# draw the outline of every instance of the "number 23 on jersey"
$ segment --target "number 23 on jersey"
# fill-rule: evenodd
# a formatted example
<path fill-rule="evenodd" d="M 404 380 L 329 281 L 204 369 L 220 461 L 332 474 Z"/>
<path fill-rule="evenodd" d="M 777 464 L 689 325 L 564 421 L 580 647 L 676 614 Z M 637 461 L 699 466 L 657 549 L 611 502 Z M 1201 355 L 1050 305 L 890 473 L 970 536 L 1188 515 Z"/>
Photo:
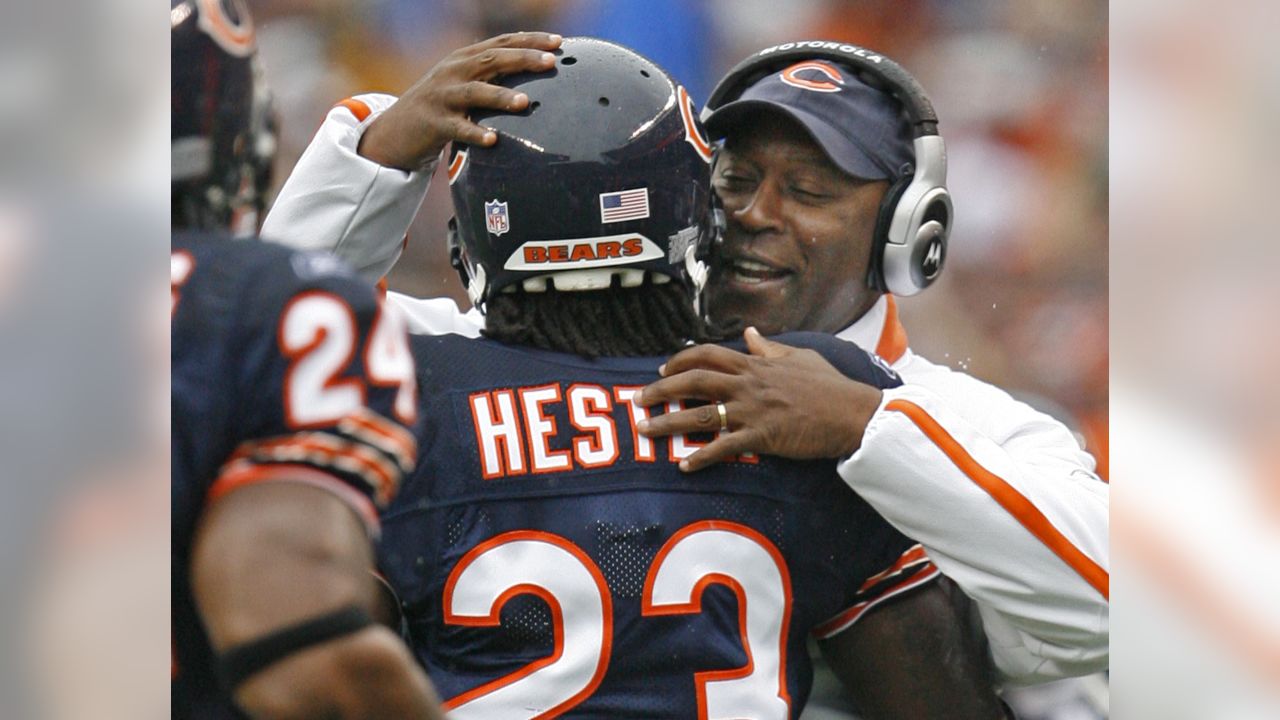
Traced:
<path fill-rule="evenodd" d="M 444 620 L 451 624 L 498 627 L 501 608 L 511 598 L 525 593 L 541 597 L 551 609 L 556 647 L 551 655 L 445 702 L 451 719 L 512 718 L 550 718 L 562 714 L 588 698 L 601 683 L 608 665 L 613 641 L 613 599 L 599 568 L 589 556 L 566 538 L 540 531 L 524 530 L 501 534 L 475 547 L 462 558 L 449 575 L 444 592 Z M 700 720 L 728 718 L 783 720 L 789 716 L 790 700 L 786 685 L 786 648 L 792 601 L 790 576 L 782 555 L 767 538 L 747 526 L 723 521 L 701 521 L 686 526 L 675 533 L 658 552 L 647 573 L 642 598 L 642 616 L 700 613 L 702 593 L 709 584 L 724 584 L 738 596 L 740 640 L 749 660 L 744 667 L 694 672 Z"/>

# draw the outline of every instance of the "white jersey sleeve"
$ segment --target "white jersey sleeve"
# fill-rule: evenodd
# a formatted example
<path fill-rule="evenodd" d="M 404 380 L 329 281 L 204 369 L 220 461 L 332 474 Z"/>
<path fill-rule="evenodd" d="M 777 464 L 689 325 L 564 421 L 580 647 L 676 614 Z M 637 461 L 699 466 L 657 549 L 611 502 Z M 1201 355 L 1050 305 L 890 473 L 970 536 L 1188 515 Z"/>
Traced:
<path fill-rule="evenodd" d="M 359 95 L 339 103 L 330 112 L 281 189 L 263 225 L 261 235 L 268 240 L 298 249 L 326 251 L 338 255 L 369 281 L 378 281 L 390 270 L 401 253 L 407 231 L 426 194 L 434 165 L 419 173 L 384 167 L 357 154 L 357 148 L 364 130 L 380 114 L 396 102 L 396 97 L 382 94 Z"/>
<path fill-rule="evenodd" d="M 1109 664 L 1109 487 L 1093 473 L 1094 464 L 1065 426 L 990 385 L 909 354 L 896 366 L 907 385 L 884 391 L 882 403 L 868 425 L 860 449 L 840 464 L 840 475 L 897 529 L 922 543 L 933 562 L 977 602 L 998 672 L 1006 683 L 1027 684 L 1104 670 Z"/>

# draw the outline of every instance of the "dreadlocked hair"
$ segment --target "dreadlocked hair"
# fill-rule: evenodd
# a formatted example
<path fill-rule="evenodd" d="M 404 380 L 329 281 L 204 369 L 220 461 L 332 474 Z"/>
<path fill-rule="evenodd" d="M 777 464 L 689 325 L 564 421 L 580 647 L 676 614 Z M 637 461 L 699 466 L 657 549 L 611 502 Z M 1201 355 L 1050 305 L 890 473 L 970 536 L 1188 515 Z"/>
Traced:
<path fill-rule="evenodd" d="M 708 338 L 703 322 L 695 312 L 689 288 L 678 280 L 656 285 L 649 275 L 640 287 L 622 288 L 617 275 L 608 289 L 587 291 L 557 291 L 551 283 L 545 292 L 527 292 L 522 289 L 496 295 L 487 302 L 485 336 L 506 343 L 578 355 L 589 358 L 604 357 L 665 355 L 681 350 L 690 341 L 705 342 Z"/>

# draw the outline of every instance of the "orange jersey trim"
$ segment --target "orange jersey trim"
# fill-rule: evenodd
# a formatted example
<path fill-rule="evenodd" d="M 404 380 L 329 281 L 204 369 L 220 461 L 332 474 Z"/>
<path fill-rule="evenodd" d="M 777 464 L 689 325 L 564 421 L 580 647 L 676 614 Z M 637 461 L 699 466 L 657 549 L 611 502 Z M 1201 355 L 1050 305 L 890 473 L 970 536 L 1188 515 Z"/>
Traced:
<path fill-rule="evenodd" d="M 322 433 L 306 433 L 297 435 L 244 443 L 235 451 L 226 465 L 227 469 L 237 462 L 267 465 L 275 464 L 286 459 L 292 460 L 291 454 L 296 453 L 308 454 L 313 453 L 318 456 L 318 463 L 333 466 L 338 469 L 355 474 L 373 490 L 380 503 L 385 505 L 393 499 L 398 488 L 401 474 L 397 468 L 368 448 L 349 441 Z"/>
<path fill-rule="evenodd" d="M 849 628 L 870 610 L 882 602 L 935 579 L 940 575 L 940 571 L 930 563 L 927 568 L 895 585 L 876 597 L 860 602 L 813 629 L 810 634 L 817 639 L 827 639 Z"/>
<path fill-rule="evenodd" d="M 866 592 L 879 583 L 900 572 L 908 566 L 922 562 L 929 562 L 923 546 L 917 544 L 905 552 L 887 569 L 867 579 L 859 589 L 859 593 Z"/>
<path fill-rule="evenodd" d="M 886 405 L 886 409 L 903 413 L 966 475 L 1056 555 L 1060 558 L 1105 598 L 1109 601 L 1109 573 L 1078 548 L 1051 523 L 1032 502 L 1004 480 L 983 467 L 935 420 L 920 406 L 902 399 L 894 399 Z"/>
<path fill-rule="evenodd" d="M 354 435 L 394 457 L 406 472 L 412 469 L 417 460 L 416 441 L 412 435 L 400 425 L 390 421 L 371 411 L 364 411 L 345 416 L 339 423 L 339 428 L 349 434 Z M 366 430 L 375 437 L 361 436 L 358 429 Z M 348 425 L 352 427 L 349 431 Z"/>
<path fill-rule="evenodd" d="M 303 465 L 280 464 L 262 465 L 249 464 L 232 466 L 215 481 L 206 494 L 206 504 L 211 504 L 237 489 L 265 482 L 295 482 L 309 485 L 329 491 L 350 506 L 362 520 L 372 533 L 377 533 L 379 526 L 377 512 L 369 499 L 336 477 L 311 467 Z"/>
<path fill-rule="evenodd" d="M 891 365 L 896 362 L 905 354 L 908 347 L 908 339 L 905 329 L 900 321 L 895 300 L 892 295 L 887 295 L 887 310 L 883 329 L 874 352 Z"/>

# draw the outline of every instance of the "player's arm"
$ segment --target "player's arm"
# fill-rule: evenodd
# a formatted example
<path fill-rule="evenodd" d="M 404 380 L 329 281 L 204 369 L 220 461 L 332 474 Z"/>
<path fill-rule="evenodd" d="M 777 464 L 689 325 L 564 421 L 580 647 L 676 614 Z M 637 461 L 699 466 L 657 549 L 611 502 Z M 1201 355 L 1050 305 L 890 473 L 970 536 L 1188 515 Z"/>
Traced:
<path fill-rule="evenodd" d="M 404 475 L 416 464 L 416 372 L 400 316 L 343 265 L 322 254 L 290 254 L 277 247 L 262 244 L 242 251 L 263 253 L 264 260 L 238 276 L 236 325 L 227 339 L 235 364 L 217 388 L 236 400 L 227 436 L 236 443 L 215 479 L 203 491 L 205 503 L 191 548 L 192 590 L 214 651 L 223 684 L 247 710 L 260 717 L 439 717 L 429 683 L 395 633 L 375 623 L 380 595 L 371 571 L 378 510 L 393 500 Z"/>
<path fill-rule="evenodd" d="M 501 75 L 549 70 L 555 62 L 549 52 L 560 46 L 559 36 L 535 32 L 505 34 L 455 51 L 442 60 L 399 98 L 373 94 L 353 97 L 333 108 L 285 183 L 262 227 L 263 238 L 301 249 L 335 252 L 370 281 L 377 281 L 389 271 L 399 257 L 407 231 L 427 191 L 429 180 L 443 148 L 452 141 L 488 146 L 497 141 L 495 133 L 470 121 L 467 114 L 476 108 L 518 112 L 528 106 L 527 96 L 489 82 Z"/>
<path fill-rule="evenodd" d="M 358 608 L 373 616 L 378 596 L 369 576 L 373 553 L 365 525 L 346 500 L 313 484 L 309 469 L 277 470 L 279 478 L 233 489 L 212 503 L 202 518 L 192 554 L 193 590 L 215 652 L 225 654 L 293 626 L 349 608 Z M 238 704 L 254 718 L 442 718 L 432 686 L 397 635 L 379 624 L 372 624 L 289 653 L 247 677 L 233 689 Z"/>
<path fill-rule="evenodd" d="M 820 649 L 857 704 L 860 717 L 876 720 L 887 718 L 921 718 L 967 720 L 994 720 L 1005 717 L 1002 705 L 993 691 L 994 675 L 979 621 L 974 616 L 968 600 L 951 582 L 942 577 L 913 592 L 878 605 L 850 628 L 818 643 Z"/>
<path fill-rule="evenodd" d="M 1093 476 L 1066 429 L 1010 399 L 998 404 L 987 398 L 973 405 L 1014 427 L 1003 444 L 995 441 L 928 389 L 912 385 L 882 390 L 846 378 L 817 354 L 768 341 L 748 332 L 750 355 L 715 346 L 702 346 L 679 353 L 666 363 L 666 377 L 643 390 L 638 401 L 648 406 L 683 397 L 725 402 L 730 430 L 685 460 L 691 471 L 749 451 L 793 458 L 844 458 L 838 469 L 846 481 L 899 531 L 921 542 L 942 572 L 953 579 L 979 605 L 999 673 L 1009 680 L 1026 683 L 1090 673 L 1107 667 L 1109 656 L 1109 564 L 1107 487 Z M 718 413 L 705 407 L 651 418 L 641 432 L 650 436 L 719 429 Z"/>

